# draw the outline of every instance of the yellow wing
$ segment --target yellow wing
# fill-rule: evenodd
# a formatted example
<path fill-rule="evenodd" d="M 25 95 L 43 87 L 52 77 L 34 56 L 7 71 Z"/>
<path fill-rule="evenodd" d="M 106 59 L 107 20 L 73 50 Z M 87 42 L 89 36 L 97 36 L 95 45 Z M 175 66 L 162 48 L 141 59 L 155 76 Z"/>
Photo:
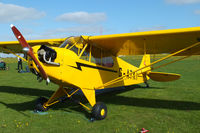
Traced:
<path fill-rule="evenodd" d="M 36 40 L 30 40 L 26 41 L 28 42 L 30 46 L 41 45 L 47 45 L 54 46 L 58 46 L 63 42 L 64 42 L 66 38 L 63 38 L 59 39 L 52 39 Z M 22 48 L 18 41 L 9 41 L 5 42 L 0 42 L 0 51 L 3 51 L 8 52 L 3 49 L 3 48 L 8 49 L 15 52 L 16 53 L 20 53 L 22 52 Z"/>
<path fill-rule="evenodd" d="M 172 53 L 189 46 L 200 41 L 200 27 L 195 27 L 191 28 L 174 29 L 168 30 L 153 31 L 141 32 L 130 33 L 120 34 L 108 35 L 96 36 L 92 36 L 87 38 L 89 42 L 90 43 L 106 49 L 111 51 L 113 55 L 135 55 L 147 53 L 148 54 L 170 53 Z M 182 55 L 193 54 L 200 54 L 200 47 L 193 49 L 186 52 L 182 53 Z"/>

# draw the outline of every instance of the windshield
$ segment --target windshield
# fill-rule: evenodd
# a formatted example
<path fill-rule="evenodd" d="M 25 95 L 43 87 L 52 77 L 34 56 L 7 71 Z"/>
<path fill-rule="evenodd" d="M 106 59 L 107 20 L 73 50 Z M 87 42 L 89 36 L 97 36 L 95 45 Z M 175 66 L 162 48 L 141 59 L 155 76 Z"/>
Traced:
<path fill-rule="evenodd" d="M 74 52 L 78 55 L 80 54 L 85 45 L 85 43 L 82 37 L 80 36 L 76 36 L 78 37 L 70 37 L 65 40 L 60 46 L 60 48 L 65 48 L 70 50 Z"/>
<path fill-rule="evenodd" d="M 70 45 L 71 47 L 73 45 L 73 41 L 71 40 L 75 37 L 70 37 L 66 39 L 60 46 L 60 48 L 65 48 L 65 47 Z"/>

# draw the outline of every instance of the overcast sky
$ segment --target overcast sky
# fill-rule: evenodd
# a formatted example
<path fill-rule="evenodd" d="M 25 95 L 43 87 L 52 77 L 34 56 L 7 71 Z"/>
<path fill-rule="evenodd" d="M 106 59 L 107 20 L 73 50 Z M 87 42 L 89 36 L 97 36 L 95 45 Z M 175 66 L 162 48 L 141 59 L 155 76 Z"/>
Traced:
<path fill-rule="evenodd" d="M 134 32 L 152 30 L 157 30 L 179 28 L 193 27 L 200 26 L 200 0 L 122 0 L 70 0 L 72 1 L 64 0 L 0 0 L 0 41 L 5 41 L 16 40 L 13 34 L 10 29 L 10 24 L 13 24 L 18 27 L 27 39 L 37 39 L 60 38 L 76 35 L 91 35 L 110 34 Z"/>

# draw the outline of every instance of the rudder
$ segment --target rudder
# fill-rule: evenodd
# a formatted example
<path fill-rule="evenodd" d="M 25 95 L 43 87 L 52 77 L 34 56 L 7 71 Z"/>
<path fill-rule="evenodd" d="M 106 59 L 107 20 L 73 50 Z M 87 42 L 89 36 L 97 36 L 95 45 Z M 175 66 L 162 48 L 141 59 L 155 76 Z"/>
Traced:
<path fill-rule="evenodd" d="M 150 59 L 150 55 L 149 54 L 145 54 L 143 57 L 140 65 L 139 68 L 142 68 L 145 67 L 142 71 L 144 72 L 147 71 L 151 71 L 151 66 L 149 66 L 147 65 L 150 65 L 151 63 Z M 144 66 L 148 66 L 146 67 Z"/>

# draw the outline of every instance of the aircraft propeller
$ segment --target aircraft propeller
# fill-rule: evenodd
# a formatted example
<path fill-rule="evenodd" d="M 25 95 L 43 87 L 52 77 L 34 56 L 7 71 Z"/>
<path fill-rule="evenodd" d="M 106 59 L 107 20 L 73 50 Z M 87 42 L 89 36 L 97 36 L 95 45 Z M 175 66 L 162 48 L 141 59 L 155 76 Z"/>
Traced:
<path fill-rule="evenodd" d="M 50 80 L 47 75 L 43 68 L 37 59 L 34 55 L 32 47 L 29 45 L 23 36 L 20 32 L 15 26 L 11 24 L 11 28 L 15 36 L 21 45 L 23 49 L 23 51 L 27 53 L 27 55 L 29 55 L 33 60 L 40 72 L 42 76 L 42 78 L 46 80 L 48 84 L 49 82 L 50 84 Z"/>

